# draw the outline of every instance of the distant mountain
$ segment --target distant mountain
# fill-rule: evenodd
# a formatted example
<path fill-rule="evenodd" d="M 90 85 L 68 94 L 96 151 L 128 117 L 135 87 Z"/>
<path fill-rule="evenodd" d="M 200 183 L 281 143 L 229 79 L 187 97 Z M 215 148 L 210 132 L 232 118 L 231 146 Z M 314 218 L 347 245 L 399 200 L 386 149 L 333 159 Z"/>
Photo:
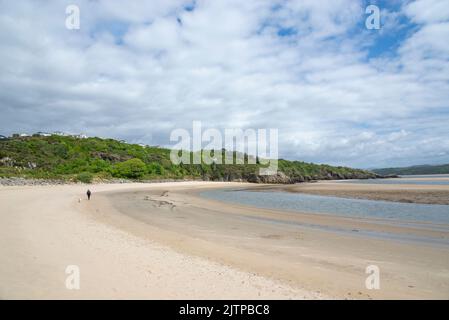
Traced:
<path fill-rule="evenodd" d="M 445 164 L 441 165 L 419 165 L 407 167 L 390 168 L 374 169 L 372 171 L 378 174 L 383 175 L 409 175 L 432 174 L 449 174 L 449 164 Z"/>
<path fill-rule="evenodd" d="M 176 179 L 226 181 L 240 181 L 282 183 L 292 183 L 312 180 L 327 179 L 375 178 L 377 174 L 364 170 L 309 163 L 298 161 L 279 160 L 279 170 L 277 176 L 261 176 L 257 174 L 262 166 L 257 159 L 256 164 L 233 164 L 183 164 L 175 165 L 170 160 L 170 154 L 171 150 L 157 147 L 145 146 L 109 139 L 80 137 L 54 134 L 50 135 L 35 134 L 31 136 L 25 136 L 17 135 L 0 139 L 0 177 L 17 177 L 51 179 L 59 179 L 85 182 L 114 179 L 149 180 L 171 180 Z M 214 151 L 217 156 L 222 152 L 222 159 L 236 159 L 236 153 L 223 150 Z M 245 161 L 249 156 L 245 155 Z"/>

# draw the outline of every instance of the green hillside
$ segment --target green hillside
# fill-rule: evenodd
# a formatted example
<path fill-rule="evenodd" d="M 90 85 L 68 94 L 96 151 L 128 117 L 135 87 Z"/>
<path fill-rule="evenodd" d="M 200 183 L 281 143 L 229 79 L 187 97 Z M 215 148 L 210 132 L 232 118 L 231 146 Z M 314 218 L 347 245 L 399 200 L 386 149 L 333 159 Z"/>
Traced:
<path fill-rule="evenodd" d="M 445 164 L 443 165 L 422 165 L 406 167 L 390 168 L 374 169 L 373 171 L 379 174 L 384 175 L 388 175 L 392 174 L 399 175 L 414 175 L 437 174 L 449 174 L 449 164 Z"/>
<path fill-rule="evenodd" d="M 260 164 L 229 165 L 215 164 L 186 164 L 174 165 L 170 160 L 170 149 L 130 144 L 111 139 L 91 138 L 82 139 L 69 136 L 52 135 L 52 136 L 13 137 L 0 140 L 0 177 L 19 177 L 43 179 L 59 179 L 86 182 L 119 178 L 135 180 L 192 179 L 220 181 L 241 181 L 287 183 L 301 182 L 316 179 L 373 178 L 375 174 L 371 172 L 343 167 L 336 167 L 295 161 L 279 160 L 279 174 L 275 177 L 265 177 L 257 175 Z M 226 154 L 235 157 L 235 153 L 226 152 Z"/>

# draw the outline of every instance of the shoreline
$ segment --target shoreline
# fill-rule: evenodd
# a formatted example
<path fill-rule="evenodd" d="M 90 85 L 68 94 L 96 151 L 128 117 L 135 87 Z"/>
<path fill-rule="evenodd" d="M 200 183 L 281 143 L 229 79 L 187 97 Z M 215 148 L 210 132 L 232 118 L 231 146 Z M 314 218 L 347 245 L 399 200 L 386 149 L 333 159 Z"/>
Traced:
<path fill-rule="evenodd" d="M 256 185 L 269 185 L 273 183 L 276 185 L 292 185 L 300 183 L 314 183 L 320 181 L 343 181 L 346 179 L 340 178 L 335 178 L 324 180 L 305 180 L 301 182 L 264 182 L 260 181 L 258 182 L 242 179 L 238 179 L 230 181 L 210 180 L 204 180 L 200 178 L 194 179 L 195 178 L 187 179 L 164 179 L 142 180 L 135 180 L 115 178 L 109 179 L 99 179 L 95 180 L 91 183 L 85 183 L 61 178 L 43 179 L 18 176 L 12 177 L 0 177 L 0 186 L 46 186 L 69 185 L 87 185 L 94 184 L 92 185 L 109 184 L 147 184 L 160 183 L 175 182 L 206 182 L 229 183 L 250 183 Z M 361 178 L 360 177 L 349 179 L 350 180 L 371 180 L 369 179 L 380 180 L 390 178 L 389 176 L 382 176 L 378 175 L 377 177 Z"/>
<path fill-rule="evenodd" d="M 310 225 L 320 225 L 330 228 L 388 231 L 394 233 L 421 233 L 438 237 L 448 237 L 447 231 L 435 231 L 421 230 L 411 227 L 383 225 L 366 220 L 309 214 L 302 214 L 256 208 L 201 198 L 196 195 L 202 187 L 185 190 L 168 190 L 160 189 L 153 192 L 136 192 L 106 195 L 120 214 L 114 217 L 107 217 L 106 222 L 118 225 L 143 237 L 151 228 L 151 237 L 179 251 L 225 263 L 247 272 L 252 272 L 290 284 L 336 298 L 386 299 L 397 298 L 447 298 L 449 294 L 449 266 L 446 258 L 449 254 L 447 246 L 439 247 L 360 237 L 361 231 L 353 235 L 314 229 Z M 365 267 L 374 262 L 382 264 L 389 283 L 388 288 L 379 292 L 367 290 L 363 285 Z M 427 261 L 434 261 L 437 272 L 445 274 L 441 279 L 424 279 L 421 272 L 432 267 Z M 406 280 L 396 281 L 396 273 L 404 273 Z M 125 215 L 129 223 L 123 221 Z M 441 281 L 445 287 L 441 290 Z"/>
<path fill-rule="evenodd" d="M 246 190 L 257 191 L 277 191 L 293 193 L 299 193 L 326 196 L 331 196 L 352 199 L 378 200 L 405 203 L 432 204 L 449 205 L 449 185 L 428 185 L 406 184 L 379 184 L 357 183 L 356 181 L 349 183 L 345 183 L 341 181 L 320 181 L 315 183 L 309 183 L 289 185 L 266 185 L 254 188 L 250 187 Z M 432 178 L 445 181 L 449 179 L 443 178 Z M 408 178 L 401 178 L 401 180 L 407 180 Z M 427 181 L 428 177 L 421 180 Z M 418 179 L 408 179 L 412 181 Z"/>
<path fill-rule="evenodd" d="M 89 185 L 94 194 L 91 201 L 77 200 L 84 197 L 86 185 L 42 187 L 0 187 L 1 230 L 0 241 L 9 244 L 1 249 L 0 298 L 90 298 L 211 299 L 405 299 L 426 298 L 447 299 L 449 295 L 449 248 L 406 244 L 307 228 L 311 224 L 348 229 L 386 230 L 393 233 L 430 232 L 408 227 L 381 225 L 364 219 L 339 218 L 306 213 L 293 213 L 244 207 L 236 204 L 228 204 L 198 197 L 198 192 L 205 189 L 255 186 L 247 183 L 205 182 L 152 183 L 151 184 Z M 70 291 L 64 288 L 64 265 L 77 263 L 81 264 L 82 291 Z M 364 285 L 366 267 L 372 264 L 379 265 L 382 273 L 382 290 L 367 290 Z M 447 237 L 447 233 L 434 231 L 431 235 Z"/>
<path fill-rule="evenodd" d="M 212 260 L 181 253 L 150 238 L 139 237 L 121 227 L 99 222 L 102 214 L 109 215 L 115 210 L 101 200 L 101 192 L 152 189 L 163 184 L 124 184 L 120 185 L 89 185 L 94 192 L 91 201 L 84 200 L 85 186 L 50 186 L 0 187 L 0 240 L 3 244 L 0 248 L 0 299 L 273 299 L 313 299 L 322 298 L 319 294 L 286 285 L 277 281 L 239 270 Z M 80 269 L 80 290 L 69 290 L 65 287 L 66 275 L 65 270 L 68 265 L 77 265 Z M 163 183 L 164 187 L 193 186 L 195 182 Z"/>

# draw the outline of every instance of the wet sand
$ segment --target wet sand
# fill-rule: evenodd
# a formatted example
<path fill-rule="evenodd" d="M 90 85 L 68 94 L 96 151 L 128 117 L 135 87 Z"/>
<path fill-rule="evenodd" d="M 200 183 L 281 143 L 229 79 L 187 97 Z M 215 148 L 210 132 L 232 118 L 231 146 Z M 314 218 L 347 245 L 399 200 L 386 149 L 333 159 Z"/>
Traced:
<path fill-rule="evenodd" d="M 353 182 L 349 183 L 341 182 L 321 181 L 323 182 L 297 184 L 291 185 L 270 185 L 259 188 L 249 188 L 255 190 L 272 190 L 296 193 L 301 193 L 349 198 L 390 201 L 408 203 L 435 204 L 449 205 L 449 185 L 429 185 L 407 184 L 377 184 L 357 183 Z M 402 178 L 399 180 L 410 181 L 414 181 L 418 180 L 427 181 L 445 181 L 449 180 L 448 178 Z"/>
<path fill-rule="evenodd" d="M 0 242 L 0 298 L 99 298 L 202 299 L 206 298 L 241 299 L 273 298 L 290 299 L 382 299 L 449 298 L 449 248 L 424 243 L 420 244 L 366 237 L 363 231 L 403 234 L 447 239 L 449 235 L 446 229 L 439 230 L 387 224 L 374 220 L 259 209 L 202 198 L 197 193 L 216 188 L 250 188 L 253 184 L 235 183 L 189 182 L 175 183 L 89 186 L 95 192 L 91 201 L 77 200 L 84 197 L 85 186 L 33 187 L 0 187 Z M 81 290 L 67 290 L 64 285 L 66 275 L 64 271 L 68 264 L 81 265 Z M 380 290 L 368 290 L 365 285 L 366 269 L 371 264 L 380 268 Z"/>
<path fill-rule="evenodd" d="M 363 236 L 363 231 L 395 235 L 412 235 L 442 239 L 449 239 L 449 227 L 438 230 L 409 226 L 393 225 L 378 220 L 341 217 L 260 209 L 201 198 L 197 193 L 217 186 L 199 185 L 188 189 L 178 188 L 171 189 L 161 188 L 150 191 L 105 194 L 105 199 L 119 212 L 115 215 L 96 216 L 104 222 L 119 226 L 141 237 L 147 237 L 169 246 L 176 251 L 202 257 L 299 288 L 330 298 L 381 299 L 397 298 L 402 299 L 426 298 L 449 299 L 449 247 L 422 243 L 418 244 Z M 381 272 L 381 290 L 368 290 L 365 285 L 366 269 L 368 265 L 377 265 Z M 230 188 L 249 187 L 245 184 L 230 184 Z"/>

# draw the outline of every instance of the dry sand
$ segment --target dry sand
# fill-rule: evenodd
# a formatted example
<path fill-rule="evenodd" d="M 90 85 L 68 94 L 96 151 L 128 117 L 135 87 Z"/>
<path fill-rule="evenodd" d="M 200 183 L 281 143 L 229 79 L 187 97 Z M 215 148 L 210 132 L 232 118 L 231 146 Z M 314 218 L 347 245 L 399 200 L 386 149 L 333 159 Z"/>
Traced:
<path fill-rule="evenodd" d="M 0 187 L 0 298 L 99 298 L 216 299 L 290 298 L 294 299 L 333 298 L 365 299 L 376 298 L 449 298 L 449 247 L 410 243 L 362 237 L 359 231 L 373 231 L 441 238 L 449 238 L 448 229 L 438 230 L 385 224 L 365 219 L 354 219 L 304 213 L 292 213 L 243 207 L 200 198 L 197 192 L 209 188 L 250 186 L 242 183 L 185 182 L 138 185 L 105 185 L 89 186 L 95 192 L 91 201 L 84 201 L 85 186 L 32 187 Z M 379 266 L 381 273 L 381 290 L 368 290 L 365 286 L 365 267 L 373 264 Z M 81 272 L 81 290 L 69 290 L 65 288 L 66 265 L 79 265 Z M 328 231 L 310 226 L 319 226 L 342 232 Z"/>
<path fill-rule="evenodd" d="M 9 299 L 192 299 L 250 299 L 254 298 L 275 299 L 292 298 L 296 299 L 321 297 L 320 295 L 297 288 L 205 259 L 176 252 L 166 246 L 154 242 L 148 237 L 142 238 L 113 226 L 100 223 L 87 209 L 108 210 L 108 205 L 103 207 L 97 196 L 99 191 L 152 188 L 158 187 L 170 188 L 174 185 L 188 187 L 199 183 L 169 183 L 149 185 L 106 185 L 88 186 L 95 193 L 89 203 L 84 199 L 87 186 L 0 187 L 0 299 Z M 67 265 L 77 265 L 80 269 L 80 290 L 68 290 L 64 284 L 68 275 L 65 272 Z"/>

